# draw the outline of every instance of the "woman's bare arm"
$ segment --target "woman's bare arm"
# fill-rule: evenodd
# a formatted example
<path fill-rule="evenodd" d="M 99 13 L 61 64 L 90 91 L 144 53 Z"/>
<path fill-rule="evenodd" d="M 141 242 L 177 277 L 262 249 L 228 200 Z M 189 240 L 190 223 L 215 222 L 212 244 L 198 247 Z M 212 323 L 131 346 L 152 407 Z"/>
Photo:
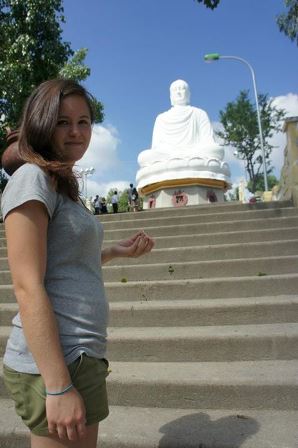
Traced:
<path fill-rule="evenodd" d="M 44 286 L 44 278 L 46 269 L 48 216 L 45 206 L 39 201 L 29 201 L 11 211 L 5 219 L 5 227 L 7 239 L 8 257 L 15 293 L 18 303 L 23 328 L 27 343 L 42 376 L 47 390 L 52 391 L 61 391 L 72 382 L 64 358 L 59 338 L 57 322 L 49 299 Z M 64 395 L 47 398 L 47 411 L 50 430 L 57 427 L 62 438 L 69 438 L 76 441 L 76 431 L 84 433 L 84 415 L 85 411 L 81 396 L 73 389 Z"/>

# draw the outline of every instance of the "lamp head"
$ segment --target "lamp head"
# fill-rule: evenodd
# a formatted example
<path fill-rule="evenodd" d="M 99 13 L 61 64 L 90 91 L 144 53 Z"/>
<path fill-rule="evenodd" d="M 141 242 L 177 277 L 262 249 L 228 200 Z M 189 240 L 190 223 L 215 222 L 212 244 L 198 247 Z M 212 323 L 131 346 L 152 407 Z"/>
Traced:
<path fill-rule="evenodd" d="M 205 62 L 212 62 L 220 59 L 220 54 L 218 53 L 209 53 L 208 55 L 207 53 L 204 57 Z"/>

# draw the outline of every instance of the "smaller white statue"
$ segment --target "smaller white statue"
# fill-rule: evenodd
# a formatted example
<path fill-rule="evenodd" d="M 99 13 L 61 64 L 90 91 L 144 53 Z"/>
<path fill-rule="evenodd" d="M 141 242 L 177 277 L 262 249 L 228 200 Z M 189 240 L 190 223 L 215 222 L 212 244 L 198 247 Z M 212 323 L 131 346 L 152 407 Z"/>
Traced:
<path fill-rule="evenodd" d="M 230 174 L 228 165 L 223 161 L 224 155 L 224 149 L 214 140 L 213 129 L 207 114 L 204 110 L 190 105 L 190 90 L 188 84 L 182 80 L 175 80 L 170 87 L 170 98 L 172 107 L 167 111 L 158 115 L 155 121 L 152 139 L 152 148 L 141 152 L 138 157 L 140 168 L 137 175 L 138 188 L 156 182 L 172 179 L 201 177 L 225 180 Z"/>

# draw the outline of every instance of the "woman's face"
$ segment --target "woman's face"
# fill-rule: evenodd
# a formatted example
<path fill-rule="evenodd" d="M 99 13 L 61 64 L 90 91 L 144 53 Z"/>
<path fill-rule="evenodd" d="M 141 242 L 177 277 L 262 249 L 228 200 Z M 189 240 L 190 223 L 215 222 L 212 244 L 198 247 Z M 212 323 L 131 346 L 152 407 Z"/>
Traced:
<path fill-rule="evenodd" d="M 53 137 L 53 147 L 54 151 L 60 154 L 65 162 L 75 163 L 83 157 L 88 147 L 91 137 L 91 118 L 89 108 L 85 99 L 78 95 L 71 95 L 62 99 L 59 110 L 59 113 L 56 128 Z"/>

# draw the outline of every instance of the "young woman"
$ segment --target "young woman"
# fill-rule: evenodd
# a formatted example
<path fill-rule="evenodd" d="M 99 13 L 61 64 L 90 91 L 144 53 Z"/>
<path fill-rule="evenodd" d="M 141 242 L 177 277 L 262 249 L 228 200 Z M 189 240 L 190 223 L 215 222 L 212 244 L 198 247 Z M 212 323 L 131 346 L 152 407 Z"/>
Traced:
<path fill-rule="evenodd" d="M 102 224 L 80 203 L 77 180 L 73 170 L 74 164 L 81 159 L 88 147 L 94 115 L 91 96 L 83 87 L 72 81 L 55 79 L 42 83 L 30 96 L 25 106 L 20 130 L 19 151 L 24 163 L 11 177 L 2 196 L 2 210 L 7 239 L 8 258 L 19 312 L 13 320 L 13 328 L 7 344 L 4 360 L 4 374 L 5 382 L 15 401 L 16 411 L 31 430 L 31 448 L 96 448 L 98 423 L 108 415 L 108 409 L 105 379 L 107 375 L 106 346 L 106 334 L 108 311 L 100 266 L 115 257 L 138 257 L 150 251 L 153 246 L 153 240 L 143 232 L 139 232 L 130 239 L 120 242 L 112 247 L 101 250 L 103 235 Z"/>

